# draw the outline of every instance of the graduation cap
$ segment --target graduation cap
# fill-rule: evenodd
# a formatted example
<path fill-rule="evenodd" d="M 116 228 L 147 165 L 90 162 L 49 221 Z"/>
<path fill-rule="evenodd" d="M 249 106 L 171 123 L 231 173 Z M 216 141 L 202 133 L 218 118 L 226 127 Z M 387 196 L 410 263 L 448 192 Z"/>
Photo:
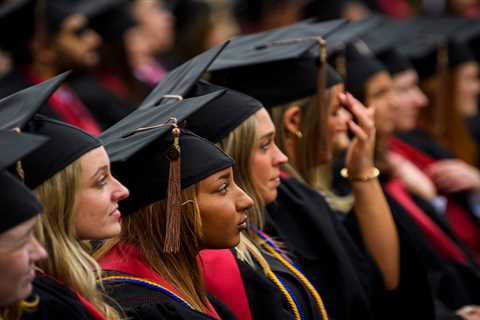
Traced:
<path fill-rule="evenodd" d="M 89 19 L 93 18 L 103 13 L 118 4 L 118 0 L 43 0 L 42 7 L 44 15 L 43 14 L 48 32 L 55 32 L 59 30 L 62 23 L 68 17 L 75 14 L 83 15 Z"/>
<path fill-rule="evenodd" d="M 392 75 L 394 75 L 410 69 L 415 69 L 408 59 L 408 58 L 401 54 L 400 53 L 397 48 L 402 41 L 409 41 L 408 38 L 409 28 L 400 22 L 390 19 L 384 18 L 382 22 L 363 36 L 361 38 L 362 40 L 373 53 L 382 63 Z"/>
<path fill-rule="evenodd" d="M 21 46 L 23 48 L 32 37 L 34 29 L 34 16 L 35 0 L 17 0 L 15 1 L 4 1 L 0 6 L 0 27 L 3 31 L 0 36 L 0 45 L 4 50 L 16 52 Z M 15 30 L 15 32 L 6 32 L 6 30 Z"/>
<path fill-rule="evenodd" d="M 111 1 L 113 2 L 109 5 L 98 9 L 89 15 L 90 20 L 90 24 L 95 31 L 105 40 L 118 39 L 122 38 L 126 31 L 137 25 L 137 21 L 133 17 L 130 12 L 130 2 L 126 0 Z"/>
<path fill-rule="evenodd" d="M 0 197 L 0 208 L 2 208 L 2 213 L 0 221 L 0 234 L 24 222 L 40 213 L 44 209 L 36 197 L 22 182 L 7 171 L 6 168 L 19 161 L 27 154 L 37 149 L 49 139 L 39 136 L 9 131 L 0 130 L 0 150 L 3 150 L 0 154 L 0 189 L 2 193 Z"/>
<path fill-rule="evenodd" d="M 38 110 L 42 105 L 46 103 L 48 99 L 62 83 L 63 83 L 70 72 L 65 72 L 55 77 L 17 92 L 0 100 L 0 129 L 9 130 L 15 129 L 17 128 L 22 129 Z"/>
<path fill-rule="evenodd" d="M 164 252 L 174 253 L 179 250 L 179 239 L 181 231 L 181 190 L 190 186 L 219 171 L 234 165 L 234 161 L 227 155 L 211 142 L 194 134 L 187 130 L 178 128 L 178 122 L 184 121 L 185 115 L 181 108 L 174 108 L 170 113 L 163 116 L 156 125 L 146 127 L 138 126 L 133 130 L 126 130 L 121 138 L 108 142 L 105 146 L 112 160 L 112 169 L 114 173 L 130 191 L 130 197 L 120 203 L 123 214 L 128 215 L 145 206 L 166 198 L 166 230 Z M 144 111 L 159 111 L 161 107 L 149 109 Z M 131 119 L 133 125 L 136 119 Z M 177 119 L 173 116 L 182 116 Z"/>
<path fill-rule="evenodd" d="M 28 132 L 48 137 L 51 139 L 34 152 L 31 153 L 22 160 L 22 165 L 25 176 L 24 180 L 26 185 L 34 189 L 91 150 L 101 146 L 100 140 L 84 131 L 71 125 L 42 116 L 36 115 L 25 127 L 25 132 Z"/>
<path fill-rule="evenodd" d="M 201 77 L 205 73 L 208 68 L 224 49 L 231 43 L 228 41 L 220 45 L 210 49 L 199 55 L 189 60 L 168 73 L 163 80 L 159 82 L 155 88 L 151 92 L 144 100 L 141 104 L 138 109 L 145 109 L 157 105 L 164 99 L 179 97 L 180 98 L 185 98 L 188 92 Z"/>
<path fill-rule="evenodd" d="M 347 75 L 345 84 L 347 91 L 351 92 L 356 97 L 362 101 L 364 98 L 365 84 L 370 78 L 380 72 L 387 71 L 385 66 L 376 59 L 364 42 L 360 41 L 350 44 L 346 47 L 346 62 Z"/>

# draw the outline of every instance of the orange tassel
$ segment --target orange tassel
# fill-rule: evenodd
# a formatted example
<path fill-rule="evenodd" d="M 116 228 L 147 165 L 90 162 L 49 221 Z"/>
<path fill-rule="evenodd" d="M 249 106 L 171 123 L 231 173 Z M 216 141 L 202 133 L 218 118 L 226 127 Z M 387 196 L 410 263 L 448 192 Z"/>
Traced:
<path fill-rule="evenodd" d="M 169 152 L 170 165 L 167 197 L 166 220 L 165 239 L 163 251 L 166 253 L 175 253 L 179 251 L 180 245 L 181 219 L 181 175 L 180 146 L 179 142 L 180 134 L 180 129 L 174 124 L 175 128 L 171 131 L 174 137 L 174 141 Z"/>

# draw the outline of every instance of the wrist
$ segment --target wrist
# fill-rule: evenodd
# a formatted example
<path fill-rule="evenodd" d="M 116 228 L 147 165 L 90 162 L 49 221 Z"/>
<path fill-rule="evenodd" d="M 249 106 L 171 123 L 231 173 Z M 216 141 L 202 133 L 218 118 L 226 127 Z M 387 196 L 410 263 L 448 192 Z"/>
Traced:
<path fill-rule="evenodd" d="M 356 174 L 350 174 L 349 170 L 346 168 L 341 169 L 340 174 L 342 177 L 350 181 L 351 182 L 366 182 L 372 180 L 377 179 L 380 174 L 380 170 L 375 167 L 373 167 L 368 170 L 359 174 L 355 173 Z"/>

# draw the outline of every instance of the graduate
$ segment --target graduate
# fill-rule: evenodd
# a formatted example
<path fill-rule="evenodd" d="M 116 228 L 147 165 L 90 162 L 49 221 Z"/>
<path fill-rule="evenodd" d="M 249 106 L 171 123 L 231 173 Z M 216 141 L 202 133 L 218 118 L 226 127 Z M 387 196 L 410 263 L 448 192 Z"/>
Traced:
<path fill-rule="evenodd" d="M 22 167 L 16 172 L 23 180 L 28 187 L 35 191 L 44 208 L 35 233 L 48 252 L 49 259 L 38 263 L 39 268 L 34 283 L 34 292 L 41 301 L 33 312 L 24 315 L 25 319 L 51 318 L 56 317 L 78 319 L 120 319 L 120 314 L 108 305 L 101 291 L 97 289 L 96 276 L 99 272 L 99 267 L 89 254 L 87 240 L 100 240 L 112 237 L 119 233 L 121 228 L 118 202 L 128 196 L 128 190 L 110 174 L 109 159 L 99 140 L 79 128 L 35 114 L 44 101 L 61 85 L 66 75 L 64 74 L 50 80 L 27 89 L 1 100 L 0 111 L 9 129 L 18 128 L 23 131 L 38 134 L 48 137 L 49 141 L 20 161 Z"/>
<path fill-rule="evenodd" d="M 47 258 L 47 253 L 35 236 L 33 232 L 38 220 L 38 215 L 42 212 L 43 207 L 34 194 L 18 179 L 8 172 L 7 168 L 18 163 L 24 156 L 38 148 L 46 142 L 46 138 L 39 136 L 2 130 L 0 132 L 0 146 L 3 151 L 0 160 L 0 186 L 2 193 L 0 200 L 0 205 L 3 210 L 0 231 L 0 270 L 1 274 L 0 297 L 0 318 L 7 320 L 20 318 L 24 312 L 34 309 L 39 303 L 38 297 L 29 298 L 32 290 L 32 284 L 35 274 L 35 264 L 39 261 Z"/>
<path fill-rule="evenodd" d="M 123 202 L 121 208 L 124 213 L 122 233 L 114 239 L 107 242 L 96 255 L 104 271 L 102 281 L 112 296 L 132 319 L 234 319 L 233 315 L 222 304 L 218 304 L 207 295 L 197 256 L 200 250 L 231 248 L 239 244 L 241 232 L 247 228 L 247 211 L 252 205 L 252 200 L 234 181 L 232 168 L 234 161 L 212 143 L 178 126 L 187 116 L 218 96 L 222 91 L 205 96 L 177 101 L 164 100 L 164 104 L 151 109 L 138 110 L 101 135 L 113 162 L 114 173 L 132 191 L 129 200 Z M 146 126 L 144 118 L 153 121 Z"/>
<path fill-rule="evenodd" d="M 286 244 L 288 252 L 292 252 L 298 257 L 300 265 L 319 292 L 333 318 L 344 319 L 360 316 L 364 318 L 402 317 L 404 298 L 409 297 L 419 308 L 414 308 L 420 317 L 433 318 L 433 307 L 425 271 L 418 264 L 409 244 L 400 244 L 396 226 L 377 180 L 378 170 L 373 168 L 373 156 L 374 130 L 370 112 L 360 103 L 351 96 L 337 95 L 341 88 L 337 81 L 332 83 L 322 82 L 319 69 L 325 69 L 324 53 L 318 51 L 315 39 L 302 39 L 302 33 L 289 40 L 279 41 L 268 33 L 248 40 L 235 42 L 212 65 L 213 76 L 212 81 L 246 93 L 258 99 L 271 111 L 277 130 L 277 138 L 280 148 L 289 156 L 289 171 L 283 171 L 277 199 L 268 209 L 267 232 Z M 337 218 L 323 198 L 313 187 L 315 167 L 330 157 L 330 151 L 324 146 L 331 144 L 332 134 L 327 132 L 327 120 L 329 116 L 334 118 L 341 106 L 353 113 L 359 124 L 349 122 L 349 127 L 358 138 L 350 145 L 351 161 L 346 176 L 352 178 L 356 191 L 355 211 L 361 236 L 355 239 Z M 301 53 L 301 47 L 307 47 L 316 54 L 312 57 Z M 351 175 L 350 170 L 358 170 L 358 176 Z M 326 92 L 317 88 L 329 88 Z M 331 261 L 335 268 L 325 262 Z M 413 298 L 413 292 L 419 294 Z"/>

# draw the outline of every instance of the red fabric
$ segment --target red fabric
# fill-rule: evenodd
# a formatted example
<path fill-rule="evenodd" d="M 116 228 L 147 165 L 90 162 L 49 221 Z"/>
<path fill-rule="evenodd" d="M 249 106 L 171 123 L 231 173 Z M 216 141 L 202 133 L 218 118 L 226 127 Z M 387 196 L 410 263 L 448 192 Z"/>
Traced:
<path fill-rule="evenodd" d="M 232 252 L 226 248 L 222 250 L 202 250 L 199 255 L 202 267 L 202 271 L 207 289 L 210 292 L 223 303 L 228 306 L 230 310 L 234 313 L 237 319 L 242 320 L 251 320 L 252 316 L 250 310 L 246 293 L 238 266 Z"/>
<path fill-rule="evenodd" d="M 476 255 L 476 259 L 480 262 L 480 231 L 473 217 L 455 200 L 451 194 L 447 194 L 447 218 L 451 227 L 456 236 L 460 239 L 472 249 Z M 409 160 L 424 172 L 429 166 L 437 161 L 421 151 L 397 138 L 392 137 L 389 142 L 389 149 Z"/>
<path fill-rule="evenodd" d="M 183 299 L 189 301 L 181 294 L 180 294 L 176 288 L 162 278 L 145 263 L 140 256 L 140 253 L 137 247 L 130 245 L 122 244 L 118 244 L 109 251 L 109 252 L 99 259 L 99 263 L 103 270 L 109 270 L 127 274 L 152 281 L 166 288 Z M 215 319 L 222 320 L 219 316 L 212 305 L 208 301 L 208 307 L 210 309 L 204 312 Z"/>
<path fill-rule="evenodd" d="M 107 318 L 97 310 L 91 302 L 84 297 L 78 293 L 76 293 L 76 294 L 80 301 L 93 317 L 94 319 L 101 320 L 107 320 Z"/>
<path fill-rule="evenodd" d="M 83 103 L 67 85 L 63 85 L 53 93 L 49 99 L 49 104 L 56 113 L 60 116 L 61 120 L 78 127 L 94 135 L 99 135 L 102 131 L 94 118 Z M 35 74 L 30 70 L 22 70 L 28 82 L 33 84 L 37 84 L 45 80 L 47 80 Z"/>
<path fill-rule="evenodd" d="M 398 201 L 414 220 L 437 252 L 445 258 L 459 262 L 465 262 L 466 258 L 461 249 L 427 216 L 415 203 L 407 192 L 403 183 L 400 179 L 394 179 L 385 184 L 385 188 L 396 201 Z"/>
<path fill-rule="evenodd" d="M 113 73 L 106 70 L 103 70 L 96 73 L 96 77 L 99 82 L 107 89 L 119 97 L 126 98 L 128 98 L 128 90 L 123 82 L 116 76 Z"/>

